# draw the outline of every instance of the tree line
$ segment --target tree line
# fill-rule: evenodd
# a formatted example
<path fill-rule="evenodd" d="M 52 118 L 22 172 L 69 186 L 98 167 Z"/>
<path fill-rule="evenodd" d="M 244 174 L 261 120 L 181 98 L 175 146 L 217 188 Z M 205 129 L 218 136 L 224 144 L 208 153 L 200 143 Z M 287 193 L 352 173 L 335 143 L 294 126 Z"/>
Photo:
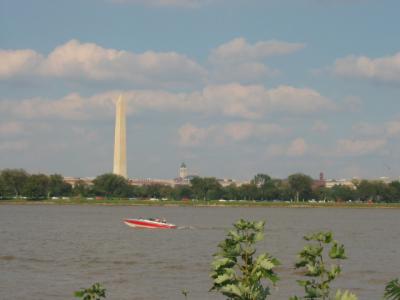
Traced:
<path fill-rule="evenodd" d="M 286 179 L 275 179 L 266 174 L 258 174 L 248 183 L 238 186 L 233 183 L 224 187 L 215 177 L 196 177 L 191 180 L 190 185 L 177 185 L 173 187 L 160 184 L 149 184 L 141 186 L 131 185 L 128 180 L 123 177 L 114 174 L 108 173 L 97 176 L 91 184 L 79 179 L 73 186 L 65 181 L 60 174 L 47 175 L 43 174 L 30 174 L 22 169 L 5 169 L 0 172 L 0 199 L 20 198 L 37 199 L 44 199 L 54 197 L 92 197 L 96 196 L 110 198 L 149 198 L 179 200 L 194 199 L 206 201 L 217 200 L 280 201 L 333 201 L 337 202 L 344 201 L 400 202 L 400 181 L 394 181 L 388 184 L 381 181 L 372 181 L 362 180 L 354 182 L 354 188 L 342 185 L 338 185 L 328 188 L 316 183 L 310 176 L 300 173 L 292 174 Z"/>

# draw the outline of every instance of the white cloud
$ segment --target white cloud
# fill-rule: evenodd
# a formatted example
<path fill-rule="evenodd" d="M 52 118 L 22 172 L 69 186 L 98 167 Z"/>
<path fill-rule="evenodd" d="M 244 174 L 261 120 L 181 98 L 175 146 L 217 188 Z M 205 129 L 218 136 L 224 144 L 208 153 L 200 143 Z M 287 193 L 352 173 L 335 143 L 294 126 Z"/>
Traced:
<path fill-rule="evenodd" d="M 278 41 L 260 41 L 250 45 L 244 38 L 240 37 L 221 45 L 212 51 L 209 57 L 211 68 L 210 75 L 212 79 L 218 82 L 252 82 L 257 81 L 267 76 L 276 76 L 280 71 L 270 68 L 264 64 L 264 60 L 268 57 L 276 55 L 283 55 L 292 53 L 304 48 L 304 44 L 296 43 L 290 43 Z"/>
<path fill-rule="evenodd" d="M 333 109 L 334 105 L 330 100 L 322 96 L 317 92 L 311 89 L 305 88 L 296 88 L 288 86 L 280 86 L 274 89 L 268 90 L 259 85 L 224 84 L 226 85 L 215 85 L 205 87 L 202 91 L 186 94 L 182 103 L 185 109 L 198 112 L 222 114 L 226 116 L 232 116 L 250 119 L 256 119 L 266 115 L 279 112 L 293 114 L 301 114 L 314 113 L 320 111 Z"/>
<path fill-rule="evenodd" d="M 179 134 L 179 141 L 182 146 L 196 146 L 203 142 L 208 136 L 211 129 L 212 128 L 200 128 L 188 123 L 179 128 L 178 132 Z"/>
<path fill-rule="evenodd" d="M 301 156 L 305 155 L 306 151 L 308 150 L 308 146 L 306 142 L 303 138 L 298 138 L 294 140 L 293 140 L 291 144 L 289 146 L 287 150 L 287 155 L 290 156 Z"/>
<path fill-rule="evenodd" d="M 274 89 L 269 92 L 269 96 L 272 109 L 279 111 L 285 111 L 297 113 L 313 113 L 324 110 L 331 110 L 335 108 L 335 104 L 330 100 L 322 96 L 316 91 L 312 89 L 306 88 L 301 88 L 301 89 L 289 86 L 279 86 L 278 88 Z"/>
<path fill-rule="evenodd" d="M 291 114 L 310 114 L 333 109 L 335 105 L 332 101 L 324 97 L 314 90 L 306 88 L 296 88 L 288 86 L 282 86 L 269 90 L 260 85 L 227 84 L 223 85 L 208 86 L 201 90 L 189 93 L 176 93 L 153 90 L 112 91 L 94 95 L 90 97 L 84 97 L 78 94 L 71 94 L 59 99 L 54 100 L 39 98 L 26 99 L 20 101 L 0 100 L 0 115 L 12 115 L 24 118 L 53 118 L 74 119 L 101 118 L 113 116 L 114 107 L 113 103 L 120 93 L 128 100 L 128 113 L 137 113 L 144 110 L 150 110 L 221 115 L 249 119 L 257 119 L 272 113 Z"/>
<path fill-rule="evenodd" d="M 400 121 L 396 120 L 386 122 L 382 123 L 376 123 L 360 122 L 353 125 L 352 130 L 355 134 L 365 136 L 373 136 L 387 139 L 392 138 L 400 137 Z"/>
<path fill-rule="evenodd" d="M 310 146 L 304 139 L 300 137 L 293 140 L 288 144 L 272 144 L 268 145 L 265 151 L 265 156 L 268 158 L 280 156 L 285 156 L 294 158 L 296 157 L 300 157 L 305 155 L 309 152 L 311 147 Z"/>
<path fill-rule="evenodd" d="M 221 45 L 212 51 L 209 60 L 214 63 L 219 63 L 226 62 L 233 63 L 253 61 L 260 61 L 270 56 L 290 54 L 302 49 L 306 46 L 300 43 L 292 43 L 277 41 L 260 41 L 250 45 L 244 38 L 240 37 L 241 38 L 236 38 L 226 43 Z"/>
<path fill-rule="evenodd" d="M 392 56 L 381 57 L 373 59 L 366 56 L 350 56 L 336 60 L 334 68 L 334 72 L 338 75 L 342 76 L 363 78 L 368 79 L 380 81 L 395 82 L 400 82 L 400 51 Z"/>
<path fill-rule="evenodd" d="M 241 142 L 251 138 L 254 138 L 258 140 L 265 140 L 266 137 L 272 137 L 279 138 L 286 134 L 290 131 L 277 124 L 269 123 L 241 122 L 232 122 L 225 124 L 218 124 L 206 127 L 199 127 L 192 124 L 188 123 L 179 128 L 178 132 L 179 136 L 180 145 L 185 146 L 195 146 L 201 144 L 208 144 L 219 145 L 226 144 L 230 142 Z"/>
<path fill-rule="evenodd" d="M 320 120 L 316 120 L 313 125 L 312 127 L 312 131 L 319 133 L 325 133 L 329 130 L 329 126 L 324 122 Z"/>
<path fill-rule="evenodd" d="M 97 131 L 88 129 L 89 128 L 85 128 L 78 126 L 71 126 L 70 128 L 72 133 L 78 138 L 87 142 L 89 141 L 90 142 L 97 140 L 99 137 L 99 135 Z"/>
<path fill-rule="evenodd" d="M 282 156 L 286 154 L 286 149 L 283 145 L 277 144 L 271 144 L 267 146 L 265 153 L 265 155 L 267 158 L 279 156 Z"/>
<path fill-rule="evenodd" d="M 332 158 L 361 156 L 371 154 L 376 154 L 383 153 L 388 142 L 387 138 L 374 138 L 352 139 L 338 139 L 333 147 L 328 145 L 320 144 L 309 144 L 303 137 L 298 137 L 287 144 L 283 143 L 272 143 L 266 147 L 265 156 L 268 158 L 281 156 L 292 157 L 292 158 L 301 157 L 312 154 L 315 159 L 323 157 L 324 158 Z"/>
<path fill-rule="evenodd" d="M 186 88 L 210 82 L 240 82 L 244 83 L 257 82 L 268 76 L 275 76 L 280 72 L 265 65 L 263 60 L 269 56 L 289 54 L 303 48 L 304 44 L 275 41 L 260 41 L 254 44 L 250 44 L 243 38 L 237 38 L 214 49 L 209 56 L 208 64 L 202 66 L 194 60 L 185 55 L 174 52 L 162 52 L 148 51 L 141 53 L 136 53 L 129 51 L 105 48 L 94 43 L 83 43 L 74 39 L 67 42 L 57 47 L 47 55 L 43 55 L 32 50 L 0 50 L 0 79 L 18 78 L 24 76 L 31 78 L 54 78 L 65 79 L 75 82 L 91 81 L 96 82 L 128 83 L 143 88 Z"/>
<path fill-rule="evenodd" d="M 42 98 L 33 98 L 20 101 L 12 101 L 10 100 L 0 101 L 0 112 L 4 112 L 4 116 L 13 116 L 26 119 L 58 118 L 65 119 L 83 119 L 88 118 L 89 114 L 86 112 L 86 108 L 91 105 L 90 101 L 85 101 L 82 97 L 77 94 L 71 94 L 59 99 L 53 100 Z M 93 110 L 91 113 L 95 114 L 99 110 L 92 106 Z M 96 103 L 97 108 L 101 103 Z"/>
<path fill-rule="evenodd" d="M 232 63 L 215 65 L 210 70 L 210 81 L 221 83 L 226 82 L 230 82 L 251 83 L 258 82 L 267 77 L 273 77 L 279 75 L 280 71 L 269 67 L 262 63 L 258 62 L 249 62 L 245 63 L 241 63 L 237 64 Z"/>
<path fill-rule="evenodd" d="M 206 75 L 206 71 L 194 61 L 183 55 L 173 52 L 159 52 L 149 51 L 139 54 L 131 52 L 104 48 L 93 43 L 81 43 L 76 40 L 72 40 L 54 49 L 46 58 L 31 50 L 0 51 L 0 74 L 0 78 L 9 78 L 23 74 L 28 74 L 37 76 L 65 78 L 75 80 L 112 81 L 124 81 L 142 86 L 175 87 L 184 87 L 203 80 Z"/>
<path fill-rule="evenodd" d="M 224 134 L 235 141 L 239 141 L 247 139 L 253 137 L 257 137 L 258 139 L 262 139 L 273 136 L 280 137 L 287 134 L 288 130 L 284 128 L 277 124 L 262 123 L 244 122 L 234 122 L 228 124 L 224 126 L 223 130 Z"/>
<path fill-rule="evenodd" d="M 24 131 L 24 127 L 22 123 L 20 122 L 10 121 L 12 122 L 8 122 L 0 123 L 0 136 L 4 136 L 15 135 L 22 133 Z"/>
<path fill-rule="evenodd" d="M 27 50 L 0 50 L 0 79 L 4 79 L 11 78 L 15 76 L 26 75 L 32 72 L 39 66 L 43 59 L 43 57 L 35 51 L 27 49 Z"/>
<path fill-rule="evenodd" d="M 360 97 L 356 96 L 347 96 L 345 97 L 344 97 L 340 104 L 340 107 L 342 111 L 349 112 L 360 112 L 363 106 L 363 101 Z"/>
<path fill-rule="evenodd" d="M 400 136 L 400 121 L 390 121 L 385 124 L 385 130 L 389 138 L 390 137 L 396 137 Z"/>
<path fill-rule="evenodd" d="M 23 151 L 29 148 L 29 143 L 25 140 L 19 140 L 17 141 L 0 141 L 0 152 L 19 151 Z"/>
<path fill-rule="evenodd" d="M 337 153 L 340 155 L 362 155 L 371 154 L 383 149 L 387 143 L 386 139 L 365 139 L 361 140 L 353 139 L 354 140 L 346 139 L 342 139 L 337 141 Z"/>
<path fill-rule="evenodd" d="M 365 136 L 369 136 L 384 135 L 385 133 L 385 131 L 384 126 L 382 126 L 365 122 L 360 122 L 358 123 L 357 123 L 352 126 L 352 130 L 355 134 Z"/>

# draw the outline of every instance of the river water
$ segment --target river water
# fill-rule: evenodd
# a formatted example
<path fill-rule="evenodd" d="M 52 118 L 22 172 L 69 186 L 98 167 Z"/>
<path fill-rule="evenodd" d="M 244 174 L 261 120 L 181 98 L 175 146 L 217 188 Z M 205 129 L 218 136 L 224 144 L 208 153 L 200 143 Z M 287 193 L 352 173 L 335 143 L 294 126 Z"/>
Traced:
<path fill-rule="evenodd" d="M 295 282 L 300 276 L 293 268 L 297 253 L 304 244 L 301 236 L 319 230 L 333 230 L 336 239 L 345 244 L 349 259 L 342 262 L 343 274 L 334 286 L 344 289 L 350 289 L 362 299 L 381 299 L 385 283 L 396 277 L 400 277 L 400 209 L 297 208 L 164 207 L 92 206 L 63 206 L 33 205 L 26 206 L 0 205 L 0 299 L 15 300 L 19 299 L 40 300 L 73 299 L 73 291 L 100 281 L 107 289 L 108 299 L 121 300 L 131 300 L 184 299 L 181 290 L 188 290 L 188 300 L 225 299 L 217 293 L 208 291 L 211 285 L 209 276 L 212 257 L 217 245 L 225 236 L 232 223 L 241 218 L 253 220 L 266 220 L 266 239 L 259 244 L 259 251 L 267 251 L 282 261 L 278 271 L 282 279 L 272 290 L 271 299 L 285 299 L 294 294 L 303 295 Z M 184 228 L 176 230 L 140 230 L 131 228 L 121 223 L 125 217 L 162 217 Z"/>

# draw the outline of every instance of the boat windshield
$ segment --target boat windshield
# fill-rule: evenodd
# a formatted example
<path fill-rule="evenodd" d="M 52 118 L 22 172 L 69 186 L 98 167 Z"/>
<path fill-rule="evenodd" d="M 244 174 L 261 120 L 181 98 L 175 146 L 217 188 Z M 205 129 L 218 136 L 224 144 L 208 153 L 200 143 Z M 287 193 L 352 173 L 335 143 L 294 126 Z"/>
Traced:
<path fill-rule="evenodd" d="M 156 222 L 167 223 L 166 220 L 167 219 L 153 218 L 147 218 L 147 220 Z"/>

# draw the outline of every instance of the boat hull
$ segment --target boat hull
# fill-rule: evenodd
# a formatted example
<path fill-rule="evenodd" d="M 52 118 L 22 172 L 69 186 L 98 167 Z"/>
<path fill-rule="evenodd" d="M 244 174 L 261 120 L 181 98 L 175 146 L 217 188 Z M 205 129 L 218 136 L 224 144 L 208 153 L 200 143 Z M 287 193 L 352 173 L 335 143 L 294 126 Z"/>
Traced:
<path fill-rule="evenodd" d="M 131 227 L 137 228 L 156 229 L 175 229 L 177 226 L 173 224 L 160 222 L 150 220 L 136 219 L 125 219 L 124 222 L 127 225 Z"/>

